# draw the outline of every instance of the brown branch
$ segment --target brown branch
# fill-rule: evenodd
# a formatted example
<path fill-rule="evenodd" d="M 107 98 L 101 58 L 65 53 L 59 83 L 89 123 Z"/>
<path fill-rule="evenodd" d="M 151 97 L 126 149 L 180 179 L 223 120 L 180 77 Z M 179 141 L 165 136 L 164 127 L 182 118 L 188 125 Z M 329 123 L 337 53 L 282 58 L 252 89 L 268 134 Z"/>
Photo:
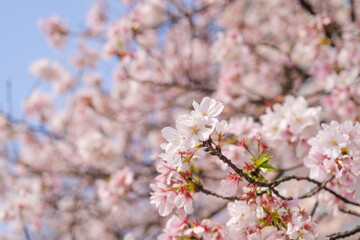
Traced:
<path fill-rule="evenodd" d="M 360 225 L 358 225 L 358 226 L 351 230 L 346 231 L 332 234 L 328 236 L 329 238 L 329 240 L 341 239 L 342 238 L 348 237 L 360 232 Z"/>
<path fill-rule="evenodd" d="M 316 15 L 315 11 L 313 9 L 312 5 L 311 5 L 305 0 L 299 0 L 300 5 L 309 13 L 312 15 Z"/>
<path fill-rule="evenodd" d="M 341 209 L 340 207 L 340 211 L 344 213 L 359 217 L 360 217 L 360 213 L 357 212 L 346 208 L 345 207 L 342 207 Z"/>
<path fill-rule="evenodd" d="M 271 186 L 268 188 L 272 189 L 276 186 L 283 182 L 285 182 L 291 180 L 295 180 L 299 181 L 304 180 L 311 182 L 319 186 L 316 190 L 316 192 L 312 195 L 312 191 L 315 191 L 315 189 L 311 190 L 309 194 L 309 196 L 306 194 L 298 198 L 304 198 L 312 196 L 316 194 L 318 192 L 322 189 L 329 192 L 330 193 L 339 199 L 346 203 L 351 204 L 356 206 L 360 206 L 360 203 L 349 200 L 332 190 L 325 186 L 324 183 L 326 184 L 327 182 L 322 183 L 308 177 L 307 177 L 288 176 L 284 177 L 268 183 Z M 292 199 L 291 197 L 287 198 L 279 195 L 278 196 L 285 200 L 290 200 Z"/>
<path fill-rule="evenodd" d="M 24 213 L 20 210 L 19 209 L 19 214 L 21 226 L 26 240 L 31 240 L 31 237 L 28 229 L 24 221 L 23 214 Z"/>
<path fill-rule="evenodd" d="M 325 186 L 328 181 L 324 182 L 320 182 L 316 180 L 312 179 L 308 177 L 290 176 L 286 176 L 269 182 L 262 182 L 254 179 L 240 169 L 228 158 L 221 153 L 221 148 L 217 145 L 215 149 L 212 145 L 212 140 L 211 139 L 202 142 L 202 146 L 205 147 L 204 151 L 212 155 L 216 156 L 225 163 L 231 168 L 241 177 L 246 179 L 248 183 L 261 187 L 265 187 L 269 189 L 276 195 L 284 200 L 292 200 L 292 197 L 285 197 L 280 194 L 275 188 L 275 187 L 284 182 L 292 180 L 296 180 L 299 181 L 304 180 L 318 185 L 318 187 L 310 191 L 309 193 L 302 196 L 299 198 L 304 198 L 309 197 L 314 195 L 322 189 L 327 191 L 339 199 L 346 203 L 351 204 L 356 206 L 360 206 L 360 203 L 349 200 L 332 190 Z"/>
<path fill-rule="evenodd" d="M 356 21 L 356 15 L 354 3 L 354 0 L 350 0 L 350 13 L 351 21 L 354 22 Z"/>
<path fill-rule="evenodd" d="M 327 183 L 334 179 L 335 176 L 332 176 L 331 178 L 311 190 L 306 194 L 303 195 L 299 197 L 299 199 L 308 198 L 315 195 L 317 193 L 326 186 Z"/>
<path fill-rule="evenodd" d="M 313 218 L 314 215 L 319 204 L 319 203 L 317 200 L 311 212 L 310 216 Z"/>
<path fill-rule="evenodd" d="M 343 202 L 351 204 L 356 206 L 360 206 L 360 203 L 354 202 L 349 200 L 342 196 L 330 189 L 326 187 L 323 188 L 323 189 L 329 192 L 335 196 L 336 197 L 343 201 Z"/>
<path fill-rule="evenodd" d="M 236 165 L 232 163 L 233 162 L 221 153 L 221 149 L 218 147 L 214 148 L 211 143 L 211 139 L 207 140 L 209 141 L 204 141 L 203 144 L 204 147 L 207 147 L 203 150 L 210 153 L 209 154 L 216 156 L 225 163 L 237 173 L 240 177 L 244 178 L 251 184 L 263 187 L 269 187 L 269 185 L 267 183 L 258 181 L 252 178 L 248 175 L 241 170 L 243 169 L 239 169 Z"/>
<path fill-rule="evenodd" d="M 199 184 L 194 185 L 196 186 L 196 191 L 199 192 L 205 193 L 205 194 L 217 197 L 217 198 L 221 198 L 221 199 L 233 201 L 237 200 L 241 200 L 241 198 L 234 196 L 229 197 L 221 195 L 204 188 L 203 185 Z"/>
<path fill-rule="evenodd" d="M 304 166 L 303 163 L 287 168 L 280 169 L 282 168 L 279 168 L 275 173 L 277 174 L 269 181 L 273 181 L 279 179 L 285 172 L 294 170 L 296 169 Z"/>

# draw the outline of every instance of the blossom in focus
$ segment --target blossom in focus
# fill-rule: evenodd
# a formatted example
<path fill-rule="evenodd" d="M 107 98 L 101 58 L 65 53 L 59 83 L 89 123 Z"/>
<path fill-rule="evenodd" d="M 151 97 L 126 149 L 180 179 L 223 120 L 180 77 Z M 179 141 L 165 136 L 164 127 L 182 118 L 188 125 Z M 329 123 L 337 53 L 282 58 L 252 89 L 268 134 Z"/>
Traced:
<path fill-rule="evenodd" d="M 204 97 L 200 103 L 199 105 L 196 101 L 193 101 L 193 106 L 195 110 L 194 111 L 199 113 L 205 117 L 209 117 L 209 118 L 218 116 L 223 110 L 224 109 L 224 105 L 222 103 L 218 102 L 214 99 L 212 99 L 208 97 Z"/>
<path fill-rule="evenodd" d="M 177 196 L 175 192 L 171 191 L 167 191 L 167 186 L 164 184 L 158 182 L 157 184 L 151 184 L 150 187 L 155 191 L 151 194 L 150 201 L 153 205 L 154 203 L 157 209 L 158 209 L 159 213 L 162 216 L 168 216 L 175 206 L 175 200 Z"/>
<path fill-rule="evenodd" d="M 332 122 L 328 125 L 326 124 L 322 124 L 323 130 L 320 130 L 316 137 L 311 139 L 309 142 L 311 146 L 317 146 L 318 149 L 325 155 L 331 158 L 336 158 L 347 145 L 349 140 L 349 136 L 341 132 L 339 123 L 335 121 L 330 121 Z"/>

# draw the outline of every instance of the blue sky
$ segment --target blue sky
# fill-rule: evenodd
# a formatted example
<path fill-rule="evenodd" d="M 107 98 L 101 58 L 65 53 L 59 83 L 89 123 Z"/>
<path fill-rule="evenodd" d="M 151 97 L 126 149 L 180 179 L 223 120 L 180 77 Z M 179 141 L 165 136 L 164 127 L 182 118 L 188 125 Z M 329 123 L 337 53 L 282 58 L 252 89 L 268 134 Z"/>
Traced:
<path fill-rule="evenodd" d="M 12 98 L 13 114 L 19 118 L 22 114 L 22 102 L 36 80 L 28 71 L 29 66 L 32 61 L 39 58 L 46 58 L 64 61 L 67 57 L 67 53 L 69 49 L 73 49 L 71 45 L 63 52 L 52 49 L 46 41 L 44 36 L 40 32 L 37 26 L 37 22 L 39 18 L 46 18 L 52 15 L 57 14 L 68 23 L 73 30 L 82 29 L 85 24 L 85 19 L 86 13 L 90 8 L 93 1 L 85 0 L 78 0 L 74 1 L 66 0 L 6 0 L 0 1 L 0 29 L 1 33 L 0 40 L 0 109 L 6 110 L 6 81 L 11 79 L 12 87 Z"/>

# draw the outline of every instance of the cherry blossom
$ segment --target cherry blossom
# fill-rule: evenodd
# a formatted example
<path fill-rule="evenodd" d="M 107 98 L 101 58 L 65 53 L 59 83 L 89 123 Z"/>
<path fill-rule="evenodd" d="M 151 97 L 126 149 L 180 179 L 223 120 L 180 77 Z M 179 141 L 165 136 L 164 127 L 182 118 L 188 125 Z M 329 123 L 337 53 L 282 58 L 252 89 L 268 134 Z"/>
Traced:
<path fill-rule="evenodd" d="M 63 48 L 67 42 L 68 38 L 68 35 L 69 31 L 67 25 L 57 16 L 53 16 L 48 19 L 43 19 L 39 20 L 38 25 L 41 30 L 47 37 L 47 39 L 51 45 L 57 48 Z"/>
<path fill-rule="evenodd" d="M 91 2 L 82 24 L 55 15 L 39 20 L 38 26 L 53 50 L 53 58 L 35 58 L 28 69 L 37 82 L 23 101 L 24 115 L 11 113 L 11 98 L 7 97 L 0 112 L 0 216 L 4 229 L 0 234 L 3 239 L 126 239 L 212 239 L 260 240 L 291 239 L 357 239 L 360 232 L 357 221 L 360 214 L 360 150 L 359 13 L 357 1 L 265 0 L 243 1 L 213 0 L 179 1 L 157 0 L 134 0 L 118 1 L 99 0 Z"/>

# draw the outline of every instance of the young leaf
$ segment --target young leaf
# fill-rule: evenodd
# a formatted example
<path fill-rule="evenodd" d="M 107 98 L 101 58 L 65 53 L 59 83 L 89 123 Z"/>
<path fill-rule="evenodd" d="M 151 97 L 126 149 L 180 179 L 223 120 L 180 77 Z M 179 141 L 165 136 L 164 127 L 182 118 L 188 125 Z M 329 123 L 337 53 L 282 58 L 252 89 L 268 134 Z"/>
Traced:
<path fill-rule="evenodd" d="M 256 166 L 259 167 L 263 165 L 263 164 L 267 164 L 272 158 L 272 156 L 268 156 L 268 152 L 267 152 L 263 155 L 262 155 L 260 159 L 256 162 Z"/>
<path fill-rule="evenodd" d="M 260 166 L 260 170 L 264 172 L 270 172 L 275 171 L 278 169 L 274 167 L 269 164 L 265 163 L 261 165 Z"/>

